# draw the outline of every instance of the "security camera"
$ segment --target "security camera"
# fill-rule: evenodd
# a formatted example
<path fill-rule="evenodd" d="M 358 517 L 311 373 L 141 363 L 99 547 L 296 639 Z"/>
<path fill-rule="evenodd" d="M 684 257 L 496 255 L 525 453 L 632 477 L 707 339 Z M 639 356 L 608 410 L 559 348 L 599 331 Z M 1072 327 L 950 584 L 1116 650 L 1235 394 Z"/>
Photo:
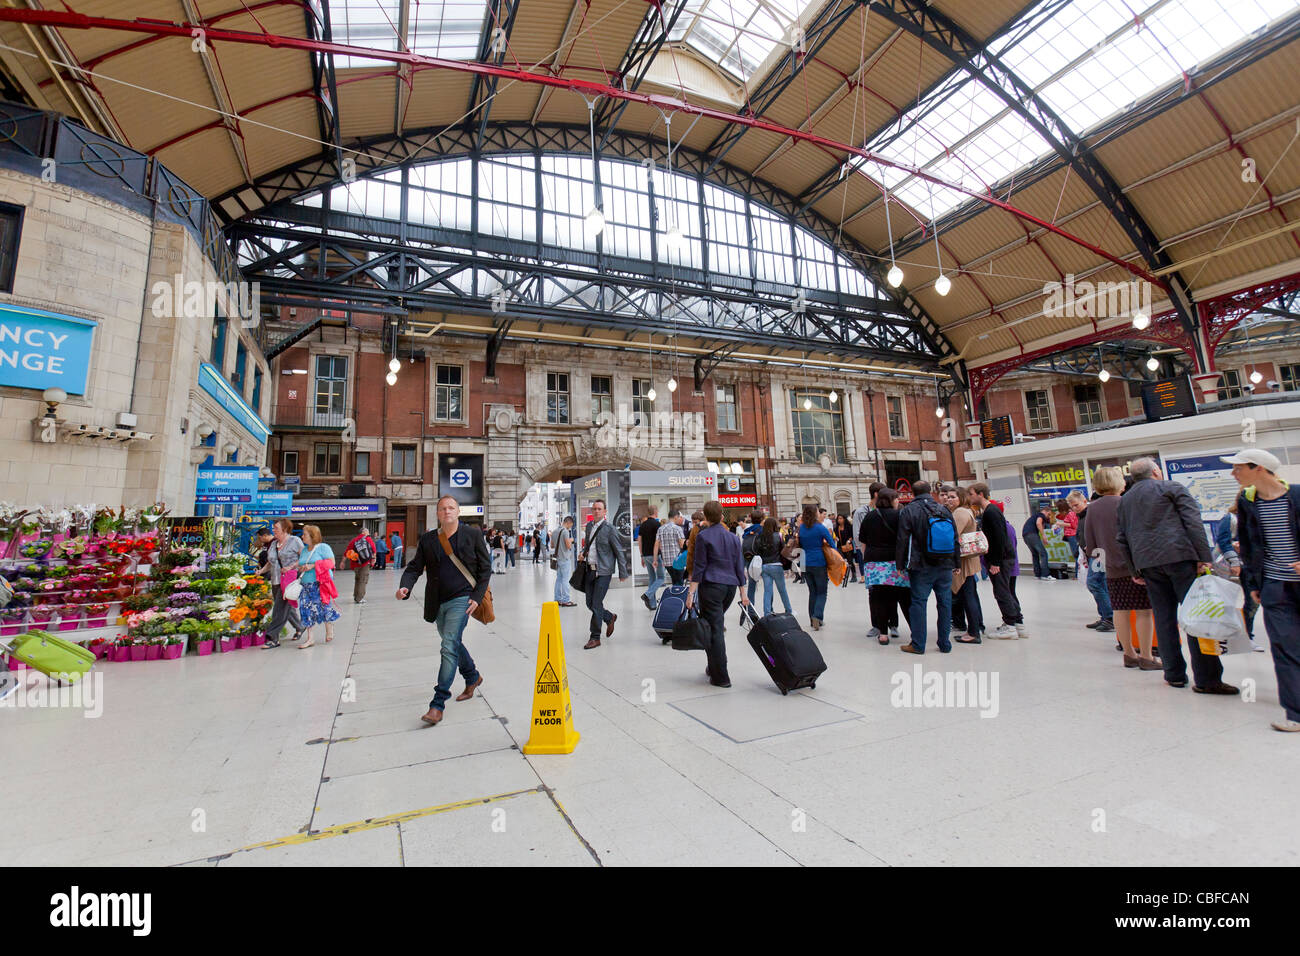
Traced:
<path fill-rule="evenodd" d="M 1246 384 L 1242 386 L 1244 391 L 1249 393 L 1253 393 L 1256 387 L 1252 384 Z"/>
<path fill-rule="evenodd" d="M 1276 380 L 1270 380 L 1266 383 L 1268 388 L 1272 390 L 1280 390 L 1280 383 Z"/>

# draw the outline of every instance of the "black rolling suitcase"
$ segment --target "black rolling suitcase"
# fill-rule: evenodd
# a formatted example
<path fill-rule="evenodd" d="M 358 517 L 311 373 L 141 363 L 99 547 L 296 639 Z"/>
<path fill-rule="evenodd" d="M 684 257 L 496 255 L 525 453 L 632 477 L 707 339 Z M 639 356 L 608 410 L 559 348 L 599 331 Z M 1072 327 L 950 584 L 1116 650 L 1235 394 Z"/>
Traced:
<path fill-rule="evenodd" d="M 661 593 L 652 622 L 653 629 L 665 645 L 672 640 L 674 625 L 686 617 L 686 601 L 689 594 L 689 585 L 670 585 Z"/>
<path fill-rule="evenodd" d="M 799 625 L 792 614 L 772 614 L 762 618 L 749 629 L 748 639 L 777 688 L 785 695 L 790 691 L 806 687 L 815 688 L 817 680 L 826 669 L 826 665 L 814 641 Z"/>

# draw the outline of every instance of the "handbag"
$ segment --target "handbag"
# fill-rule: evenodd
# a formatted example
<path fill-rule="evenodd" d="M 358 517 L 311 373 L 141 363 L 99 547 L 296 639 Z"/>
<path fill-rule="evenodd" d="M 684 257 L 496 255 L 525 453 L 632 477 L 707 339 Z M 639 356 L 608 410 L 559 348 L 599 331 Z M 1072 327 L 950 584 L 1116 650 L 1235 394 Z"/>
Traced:
<path fill-rule="evenodd" d="M 796 533 L 789 539 L 782 548 L 780 552 L 781 558 L 788 562 L 793 562 L 795 556 L 795 552 L 799 549 L 799 539 Z"/>
<path fill-rule="evenodd" d="M 676 570 L 683 571 L 686 569 L 688 554 L 687 550 L 683 547 L 679 554 L 672 563 L 672 568 Z"/>
<path fill-rule="evenodd" d="M 584 556 L 577 563 L 570 579 L 570 584 L 571 588 L 585 593 L 590 569 Z"/>
<path fill-rule="evenodd" d="M 492 602 L 492 594 L 489 586 L 480 602 L 471 615 L 485 625 L 493 622 L 495 618 Z M 454 553 L 445 534 L 440 529 L 437 535 L 445 553 L 462 573 L 473 588 L 477 586 L 477 582 Z"/>
<path fill-rule="evenodd" d="M 982 531 L 977 530 L 961 534 L 959 548 L 961 556 L 984 555 L 988 553 L 989 545 L 987 538 Z"/>
<path fill-rule="evenodd" d="M 835 549 L 823 541 L 822 548 L 826 563 L 829 581 L 835 586 L 841 586 L 847 571 L 847 562 Z"/>
<path fill-rule="evenodd" d="M 302 588 L 302 581 L 294 579 L 283 590 L 283 597 L 286 602 L 296 602 L 300 599 Z"/>
<path fill-rule="evenodd" d="M 703 650 L 707 652 L 712 644 L 712 632 L 711 627 L 707 621 L 699 617 L 695 607 L 690 607 L 687 612 L 687 617 L 675 623 L 673 628 L 672 643 L 673 650 Z"/>

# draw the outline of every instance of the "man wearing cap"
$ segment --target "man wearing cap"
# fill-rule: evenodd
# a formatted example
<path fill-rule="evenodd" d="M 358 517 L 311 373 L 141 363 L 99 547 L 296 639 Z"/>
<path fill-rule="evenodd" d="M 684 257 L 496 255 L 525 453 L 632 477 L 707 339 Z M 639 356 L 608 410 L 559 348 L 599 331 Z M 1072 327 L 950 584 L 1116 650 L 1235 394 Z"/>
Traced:
<path fill-rule="evenodd" d="M 1154 459 L 1142 456 L 1129 464 L 1133 485 L 1119 500 L 1116 541 L 1122 565 L 1139 570 L 1132 580 L 1147 589 L 1153 612 L 1166 683 L 1178 689 L 1187 685 L 1187 663 L 1182 653 L 1177 610 L 1198 574 L 1210 568 L 1211 555 L 1199 505 L 1182 484 L 1164 479 Z M 1196 693 L 1236 695 L 1240 689 L 1222 681 L 1223 668 L 1220 656 L 1201 653 L 1198 640 L 1189 639 L 1188 646 Z"/>
<path fill-rule="evenodd" d="M 1246 586 L 1263 611 L 1277 678 L 1279 701 L 1285 709 L 1285 719 L 1271 724 L 1277 731 L 1300 732 L 1300 486 L 1290 486 L 1276 475 L 1282 465 L 1276 457 L 1263 449 L 1249 448 L 1221 460 L 1232 465 L 1233 478 L 1243 487 L 1237 502 L 1239 550 Z"/>

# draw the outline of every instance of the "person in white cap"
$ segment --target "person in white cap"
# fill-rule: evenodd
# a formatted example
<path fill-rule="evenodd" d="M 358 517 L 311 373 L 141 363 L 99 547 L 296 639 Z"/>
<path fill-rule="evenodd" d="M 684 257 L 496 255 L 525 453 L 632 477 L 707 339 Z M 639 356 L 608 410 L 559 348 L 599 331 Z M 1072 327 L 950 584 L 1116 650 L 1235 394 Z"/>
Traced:
<path fill-rule="evenodd" d="M 1271 724 L 1277 731 L 1300 732 L 1300 486 L 1290 486 L 1276 475 L 1282 465 L 1277 457 L 1262 449 L 1250 448 L 1221 459 L 1232 466 L 1233 478 L 1243 487 L 1237 502 L 1240 553 L 1246 585 L 1263 611 L 1277 678 L 1279 701 L 1285 710 L 1285 719 Z"/>

